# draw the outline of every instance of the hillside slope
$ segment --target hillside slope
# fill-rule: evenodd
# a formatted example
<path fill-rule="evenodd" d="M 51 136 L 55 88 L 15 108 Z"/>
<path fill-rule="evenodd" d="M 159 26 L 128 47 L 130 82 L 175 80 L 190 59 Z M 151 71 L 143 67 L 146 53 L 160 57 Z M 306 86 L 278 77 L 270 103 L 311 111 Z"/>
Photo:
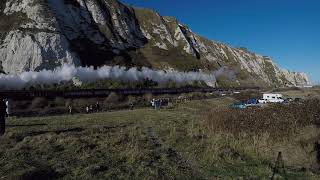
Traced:
<path fill-rule="evenodd" d="M 64 63 L 74 64 L 80 66 L 120 65 L 130 67 L 135 66 L 140 67 L 144 66 L 156 69 L 190 71 L 212 71 L 227 67 L 228 71 L 222 71 L 223 76 L 218 78 L 219 86 L 238 85 L 282 86 L 291 85 L 302 85 L 310 83 L 305 73 L 296 73 L 281 69 L 268 57 L 255 54 L 243 48 L 233 48 L 218 42 L 209 40 L 194 33 L 186 26 L 181 24 L 173 17 L 165 17 L 149 9 L 130 7 L 114 0 L 6 0 L 0 6 L 0 64 L 0 69 L 7 73 L 19 73 L 30 70 L 52 69 Z"/>

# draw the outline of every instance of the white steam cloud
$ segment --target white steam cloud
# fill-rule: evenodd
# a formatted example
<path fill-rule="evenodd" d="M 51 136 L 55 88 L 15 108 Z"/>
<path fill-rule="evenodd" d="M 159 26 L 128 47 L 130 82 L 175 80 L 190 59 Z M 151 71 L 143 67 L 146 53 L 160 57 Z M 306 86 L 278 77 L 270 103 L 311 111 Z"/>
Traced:
<path fill-rule="evenodd" d="M 50 84 L 54 84 L 72 80 L 74 77 L 84 82 L 92 82 L 96 81 L 100 79 L 107 79 L 129 81 L 138 81 L 148 79 L 155 81 L 161 84 L 170 81 L 170 80 L 180 84 L 195 81 L 201 81 L 205 82 L 208 86 L 214 86 L 216 81 L 216 75 L 222 74 L 224 70 L 220 70 L 212 73 L 190 72 L 169 71 L 167 72 L 160 70 L 153 70 L 145 67 L 140 70 L 136 68 L 126 69 L 125 67 L 113 66 L 104 66 L 98 69 L 94 69 L 93 67 L 76 67 L 72 65 L 64 65 L 53 70 L 43 70 L 39 72 L 29 71 L 31 72 L 23 72 L 22 74 L 16 75 L 9 74 L 9 75 L 4 74 L 0 74 L 0 89 L 21 89 L 27 85 Z"/>

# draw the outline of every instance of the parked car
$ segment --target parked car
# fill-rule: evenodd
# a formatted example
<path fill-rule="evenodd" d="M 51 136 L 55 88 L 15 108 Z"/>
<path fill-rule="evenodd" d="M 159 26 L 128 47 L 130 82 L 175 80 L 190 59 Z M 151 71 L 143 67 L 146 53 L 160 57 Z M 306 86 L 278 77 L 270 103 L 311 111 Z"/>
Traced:
<path fill-rule="evenodd" d="M 257 101 L 261 104 L 265 104 L 268 103 L 267 99 L 260 99 Z"/>
<path fill-rule="evenodd" d="M 283 95 L 281 94 L 263 94 L 263 99 L 267 100 L 267 103 L 282 103 L 284 102 Z"/>
<path fill-rule="evenodd" d="M 254 106 L 258 104 L 259 103 L 257 99 L 253 98 L 251 99 L 249 99 L 246 103 L 247 107 L 249 105 L 250 106 Z"/>
<path fill-rule="evenodd" d="M 247 107 L 248 106 L 244 103 L 242 102 L 238 102 L 233 104 L 229 107 L 231 108 L 236 109 L 246 109 Z"/>

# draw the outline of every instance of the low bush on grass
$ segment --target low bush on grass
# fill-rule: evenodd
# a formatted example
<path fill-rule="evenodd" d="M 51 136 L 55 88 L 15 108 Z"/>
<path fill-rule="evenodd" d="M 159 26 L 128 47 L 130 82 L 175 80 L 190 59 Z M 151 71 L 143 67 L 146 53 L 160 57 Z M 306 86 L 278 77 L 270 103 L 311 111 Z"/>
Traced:
<path fill-rule="evenodd" d="M 38 97 L 34 99 L 33 100 L 31 104 L 30 109 L 31 109 L 46 108 L 44 107 L 48 106 L 48 100 L 46 98 Z"/>
<path fill-rule="evenodd" d="M 319 160 L 319 156 L 320 150 L 316 148 L 315 144 L 319 143 L 320 132 L 319 134 L 320 114 L 320 100 L 316 99 L 311 99 L 302 102 L 285 105 L 278 104 L 263 108 L 255 108 L 242 110 L 223 108 L 225 109 L 214 109 L 206 114 L 202 126 L 205 130 L 204 134 L 208 134 L 211 138 L 216 139 L 217 134 L 223 134 L 227 140 L 229 145 L 240 152 L 244 152 L 252 157 L 256 157 L 265 161 L 273 162 L 276 157 L 278 152 L 282 152 L 285 163 L 289 166 L 297 166 L 305 168 L 309 168 L 314 170 L 320 167 Z"/>
<path fill-rule="evenodd" d="M 289 136 L 296 132 L 303 127 L 320 124 L 320 100 L 316 99 L 312 99 L 299 103 L 294 103 L 287 105 L 282 105 L 278 104 L 274 105 L 264 108 L 251 108 L 243 110 L 231 109 L 227 108 L 223 109 L 215 109 L 208 113 L 206 118 L 208 125 L 212 130 L 217 131 L 222 131 L 229 132 L 236 135 L 242 133 L 246 133 L 252 135 L 260 135 L 264 133 L 268 133 L 275 138 L 281 138 Z"/>

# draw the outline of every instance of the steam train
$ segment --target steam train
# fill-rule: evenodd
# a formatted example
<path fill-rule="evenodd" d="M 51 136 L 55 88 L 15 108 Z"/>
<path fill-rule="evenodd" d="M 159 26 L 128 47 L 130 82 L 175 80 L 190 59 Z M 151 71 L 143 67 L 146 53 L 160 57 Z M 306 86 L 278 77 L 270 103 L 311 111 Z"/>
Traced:
<path fill-rule="evenodd" d="M 197 92 L 204 93 L 228 93 L 236 91 L 253 90 L 261 90 L 257 87 L 239 87 L 237 88 L 156 88 L 152 89 L 148 88 L 134 89 L 91 89 L 69 90 L 0 90 L 0 97 L 4 98 L 17 99 L 31 99 L 37 97 L 42 97 L 53 98 L 57 97 L 70 98 L 86 98 L 103 97 L 107 97 L 110 93 L 114 93 L 124 95 L 141 95 L 150 93 L 155 95 L 168 94 L 177 94 Z"/>

